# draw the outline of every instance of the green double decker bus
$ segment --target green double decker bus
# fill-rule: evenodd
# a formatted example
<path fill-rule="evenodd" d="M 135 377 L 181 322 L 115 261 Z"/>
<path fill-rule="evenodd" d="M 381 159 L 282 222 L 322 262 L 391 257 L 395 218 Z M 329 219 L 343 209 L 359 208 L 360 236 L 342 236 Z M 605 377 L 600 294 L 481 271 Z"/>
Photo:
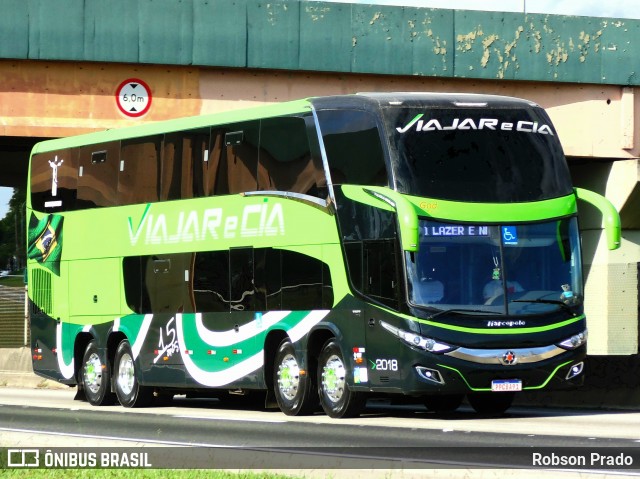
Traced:
<path fill-rule="evenodd" d="M 429 93 L 373 93 L 313 98 L 200 117 L 171 120 L 37 143 L 31 155 L 27 206 L 30 321 L 34 372 L 79 389 L 93 406 L 118 402 L 127 407 L 143 406 L 162 395 L 263 394 L 267 406 L 277 406 L 287 415 L 309 414 L 321 409 L 333 418 L 359 415 L 369 396 L 415 397 L 433 411 L 454 411 L 465 398 L 479 412 L 506 411 L 518 391 L 570 388 L 582 384 L 587 337 L 576 200 L 585 200 L 602 211 L 610 249 L 620 246 L 620 218 L 610 202 L 593 192 L 573 187 L 558 135 L 544 110 L 530 101 L 501 96 Z"/>

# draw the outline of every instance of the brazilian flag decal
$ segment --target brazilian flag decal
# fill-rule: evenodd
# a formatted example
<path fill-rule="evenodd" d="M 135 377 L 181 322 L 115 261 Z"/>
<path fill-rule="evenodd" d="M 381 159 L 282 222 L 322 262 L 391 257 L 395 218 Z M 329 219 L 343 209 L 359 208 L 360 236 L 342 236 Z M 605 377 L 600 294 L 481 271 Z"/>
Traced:
<path fill-rule="evenodd" d="M 52 214 L 45 216 L 39 221 L 32 212 L 29 223 L 28 244 L 27 255 L 29 259 L 34 259 L 57 275 L 59 275 L 60 269 L 60 261 L 62 253 L 62 234 L 63 216 Z"/>

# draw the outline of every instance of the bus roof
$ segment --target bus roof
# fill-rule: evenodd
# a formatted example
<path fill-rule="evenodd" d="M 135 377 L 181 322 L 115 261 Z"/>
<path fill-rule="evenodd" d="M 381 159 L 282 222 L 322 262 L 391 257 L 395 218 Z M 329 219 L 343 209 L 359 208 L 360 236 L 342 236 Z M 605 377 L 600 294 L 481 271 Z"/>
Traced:
<path fill-rule="evenodd" d="M 338 100 L 343 107 L 356 106 L 378 108 L 388 106 L 399 106 L 404 105 L 409 106 L 431 108 L 485 107 L 494 108 L 526 108 L 539 107 L 536 103 L 524 99 L 505 96 L 470 93 L 413 92 L 366 92 L 353 95 L 319 97 L 308 99 L 317 108 L 335 107 Z"/>
<path fill-rule="evenodd" d="M 112 129 L 80 135 L 43 141 L 35 145 L 32 154 L 92 144 L 129 139 L 200 128 L 214 125 L 244 121 L 272 116 L 295 114 L 310 111 L 311 107 L 308 99 L 298 100 L 257 106 L 198 116 L 186 117 L 154 122 L 127 127 Z"/>
<path fill-rule="evenodd" d="M 95 144 L 200 128 L 215 125 L 256 119 L 273 116 L 288 115 L 310 111 L 312 105 L 316 108 L 355 108 L 373 110 L 387 106 L 411 105 L 415 107 L 434 108 L 477 107 L 506 108 L 523 108 L 538 107 L 535 103 L 518 98 L 503 96 L 464 93 L 414 92 L 371 92 L 357 94 L 317 97 L 257 106 L 198 116 L 180 118 L 96 132 L 75 136 L 44 141 L 35 145 L 32 154 L 91 144 Z"/>

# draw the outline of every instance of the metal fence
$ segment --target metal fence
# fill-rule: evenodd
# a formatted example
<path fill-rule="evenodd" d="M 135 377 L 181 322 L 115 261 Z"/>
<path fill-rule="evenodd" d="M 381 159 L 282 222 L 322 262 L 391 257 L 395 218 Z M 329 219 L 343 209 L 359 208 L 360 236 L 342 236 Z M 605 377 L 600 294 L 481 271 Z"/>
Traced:
<path fill-rule="evenodd" d="M 12 348 L 26 346 L 28 342 L 28 328 L 26 301 L 26 289 L 24 286 L 20 287 L 0 286 L 0 348 Z"/>

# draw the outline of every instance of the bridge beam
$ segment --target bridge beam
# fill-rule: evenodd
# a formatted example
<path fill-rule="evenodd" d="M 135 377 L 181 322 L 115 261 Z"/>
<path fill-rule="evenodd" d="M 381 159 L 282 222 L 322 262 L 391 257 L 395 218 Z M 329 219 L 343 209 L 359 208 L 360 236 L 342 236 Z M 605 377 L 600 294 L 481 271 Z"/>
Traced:
<path fill-rule="evenodd" d="M 557 129 L 566 154 L 570 156 L 588 158 L 628 159 L 640 157 L 640 133 L 634 126 L 640 124 L 640 95 L 635 94 L 636 87 L 563 83 L 483 80 L 471 79 L 283 71 L 94 63 L 84 63 L 0 60 L 0 71 L 4 87 L 0 95 L 0 136 L 59 137 L 139 123 L 193 115 L 204 114 L 267 102 L 278 102 L 310 96 L 349 93 L 361 91 L 445 91 L 491 93 L 531 99 L 547 109 Z M 115 93 L 120 83 L 129 78 L 140 78 L 150 86 L 153 99 L 150 111 L 142 118 L 128 118 L 117 107 Z"/>

